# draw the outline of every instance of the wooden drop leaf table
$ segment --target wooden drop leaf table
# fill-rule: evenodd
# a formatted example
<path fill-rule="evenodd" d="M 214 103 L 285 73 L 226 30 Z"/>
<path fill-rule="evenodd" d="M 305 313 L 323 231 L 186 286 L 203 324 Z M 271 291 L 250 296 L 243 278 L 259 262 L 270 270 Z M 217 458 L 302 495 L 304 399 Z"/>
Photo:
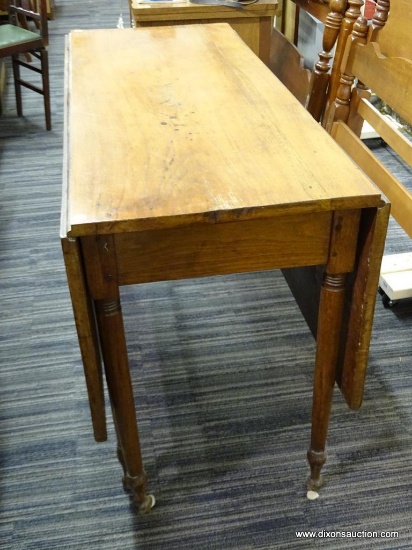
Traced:
<path fill-rule="evenodd" d="M 124 483 L 141 511 L 148 511 L 155 501 L 146 491 L 147 481 L 142 462 L 119 292 L 120 285 L 278 269 L 282 269 L 316 339 L 311 442 L 308 453 L 311 474 L 308 483 L 311 488 L 320 486 L 334 385 L 337 381 L 351 408 L 360 405 L 381 258 L 388 214 L 379 192 L 231 28 L 227 23 L 200 25 L 181 25 L 138 29 L 74 31 L 67 38 L 64 175 L 61 238 L 78 337 L 84 367 L 95 438 L 99 441 L 107 439 L 101 362 L 102 358 L 118 441 L 118 455 L 124 471 Z"/>

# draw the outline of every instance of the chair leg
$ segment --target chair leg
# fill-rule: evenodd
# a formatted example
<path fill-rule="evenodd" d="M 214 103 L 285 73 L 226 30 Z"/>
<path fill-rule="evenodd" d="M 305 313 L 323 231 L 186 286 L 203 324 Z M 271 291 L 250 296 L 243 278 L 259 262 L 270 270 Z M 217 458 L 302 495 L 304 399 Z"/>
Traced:
<path fill-rule="evenodd" d="M 18 61 L 18 55 L 16 56 L 12 56 L 12 62 L 14 81 L 17 113 L 20 118 L 23 114 L 22 103 L 22 99 L 20 79 L 20 67 Z"/>
<path fill-rule="evenodd" d="M 42 78 L 43 89 L 44 101 L 45 114 L 46 122 L 46 128 L 49 132 L 51 129 L 51 117 L 50 94 L 49 66 L 48 57 L 48 50 L 41 50 L 40 54 L 41 58 Z"/>

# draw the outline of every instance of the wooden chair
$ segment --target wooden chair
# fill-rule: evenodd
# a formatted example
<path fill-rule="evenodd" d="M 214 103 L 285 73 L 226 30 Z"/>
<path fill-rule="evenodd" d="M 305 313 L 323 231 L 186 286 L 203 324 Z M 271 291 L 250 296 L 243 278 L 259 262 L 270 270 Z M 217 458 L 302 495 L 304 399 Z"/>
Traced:
<path fill-rule="evenodd" d="M 362 127 L 365 120 L 373 127 L 379 136 L 405 161 L 406 165 L 412 166 L 412 141 L 396 129 L 390 123 L 369 101 L 371 90 L 406 123 L 412 125 L 412 42 L 409 37 L 412 26 L 412 3 L 408 0 L 392 0 L 387 24 L 382 28 L 367 24 L 366 18 L 358 18 L 346 47 L 340 82 L 333 108 L 333 121 L 331 132 L 336 140 L 381 190 L 391 203 L 391 213 L 407 234 L 412 238 L 412 194 L 360 139 Z M 398 297 L 412 297 L 412 254 L 407 263 L 402 259 L 391 258 L 401 271 L 394 271 L 391 278 L 395 286 L 382 287 L 384 291 L 399 292 Z M 381 273 L 381 287 L 385 280 L 385 273 Z M 396 290 L 397 278 L 401 283 Z"/>
<path fill-rule="evenodd" d="M 47 130 L 51 130 L 50 88 L 47 44 L 48 46 L 48 28 L 47 21 L 46 0 L 36 0 L 37 11 L 31 9 L 26 0 L 9 0 L 8 9 L 10 24 L 0 25 L 0 58 L 11 56 L 12 62 L 18 116 L 23 116 L 21 86 L 25 87 L 37 93 L 43 95 Z M 20 71 L 20 66 L 33 71 L 41 75 L 42 83 L 40 87 L 22 78 Z M 30 62 L 30 58 L 24 60 L 20 58 L 21 54 L 29 54 L 39 61 L 40 65 Z"/>

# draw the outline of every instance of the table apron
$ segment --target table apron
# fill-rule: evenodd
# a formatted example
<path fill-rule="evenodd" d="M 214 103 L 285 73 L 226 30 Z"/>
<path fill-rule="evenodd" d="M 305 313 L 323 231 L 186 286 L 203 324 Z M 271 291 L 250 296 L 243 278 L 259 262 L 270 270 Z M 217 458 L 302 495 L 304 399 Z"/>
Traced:
<path fill-rule="evenodd" d="M 206 224 L 113 235 L 117 272 L 115 276 L 119 285 L 125 285 L 166 280 L 172 280 L 301 266 L 327 263 L 332 215 L 329 211 L 308 215 L 294 215 L 225 223 Z"/>

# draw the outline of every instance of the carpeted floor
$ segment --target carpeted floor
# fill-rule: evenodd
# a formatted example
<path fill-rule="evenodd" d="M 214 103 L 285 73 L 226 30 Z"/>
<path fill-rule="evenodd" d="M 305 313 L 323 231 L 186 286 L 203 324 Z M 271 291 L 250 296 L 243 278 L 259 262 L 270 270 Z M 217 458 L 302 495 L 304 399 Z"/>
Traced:
<path fill-rule="evenodd" d="M 314 342 L 280 273 L 272 272 L 129 287 L 122 291 L 123 304 L 144 459 L 157 504 L 150 515 L 136 518 L 121 487 L 121 471 L 115 455 L 114 429 L 110 422 L 108 443 L 98 444 L 93 441 L 85 387 L 59 241 L 62 160 L 64 35 L 73 28 L 116 27 L 121 3 L 105 0 L 57 0 L 56 17 L 50 24 L 53 132 L 45 132 L 41 97 L 25 93 L 25 118 L 17 119 L 11 82 L 0 122 L 0 170 L 1 204 L 0 224 L 1 330 L 0 399 L 0 547 L 5 550 L 87 550 L 352 548 L 387 549 L 412 548 L 412 307 L 410 302 L 390 311 L 377 304 L 365 397 L 362 409 L 349 412 L 337 390 L 330 430 L 328 461 L 324 469 L 326 483 L 317 501 L 306 499 L 306 452 L 309 442 Z M 390 224 L 387 252 L 410 251 L 411 243 L 394 221 Z M 335 531 L 398 531 L 398 538 L 331 538 Z M 301 539 L 296 531 L 328 531 L 331 536 Z M 412 171 L 404 168 L 403 177 L 411 182 Z M 123 18 L 128 21 L 127 3 L 123 0 Z M 390 150 L 383 150 L 383 155 L 393 159 Z"/>

